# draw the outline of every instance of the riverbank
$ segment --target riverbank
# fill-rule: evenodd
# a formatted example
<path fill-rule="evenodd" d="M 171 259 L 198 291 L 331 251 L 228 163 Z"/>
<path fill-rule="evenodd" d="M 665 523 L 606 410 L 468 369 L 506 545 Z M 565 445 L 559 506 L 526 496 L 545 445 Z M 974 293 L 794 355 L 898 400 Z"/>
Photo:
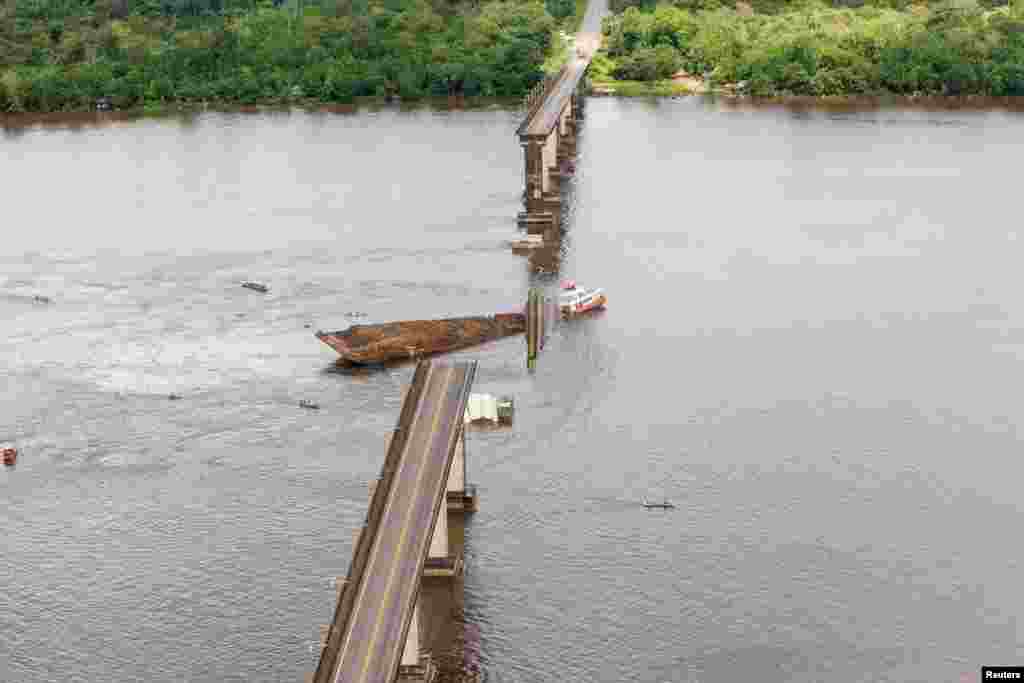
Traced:
<path fill-rule="evenodd" d="M 593 94 L 602 99 L 612 99 L 619 98 L 624 100 L 645 99 L 676 100 L 686 98 L 703 99 L 724 110 L 733 111 L 742 110 L 751 112 L 776 109 L 797 113 L 820 113 L 826 115 L 843 115 L 885 110 L 929 113 L 948 112 L 982 113 L 1007 112 L 1024 115 L 1024 98 L 1018 97 L 915 95 L 883 94 L 879 95 L 813 96 L 786 95 L 770 96 L 739 95 L 725 91 L 710 91 L 702 93 L 678 93 L 666 94 L 654 84 L 641 84 L 634 92 L 602 92 Z"/>
<path fill-rule="evenodd" d="M 851 111 L 861 111 L 886 108 L 907 109 L 919 109 L 923 111 L 1006 111 L 1024 113 L 1024 97 L 1014 96 L 912 94 L 887 93 L 834 95 L 799 95 L 785 94 L 762 96 L 740 93 L 734 86 L 708 86 L 705 81 L 692 85 L 694 79 L 687 78 L 651 82 L 603 80 L 592 80 L 589 94 L 594 97 L 623 98 L 672 98 L 695 96 L 714 98 L 730 107 L 740 106 L 756 109 L 779 106 L 792 110 Z"/>
<path fill-rule="evenodd" d="M 75 130 L 106 127 L 141 119 L 180 119 L 187 120 L 204 115 L 230 114 L 249 115 L 331 114 L 352 116 L 377 112 L 514 110 L 522 104 L 518 98 L 453 98 L 429 97 L 409 101 L 389 100 L 379 97 L 362 97 L 349 104 L 306 102 L 247 105 L 225 103 L 169 104 L 158 107 L 140 107 L 126 110 L 102 111 L 0 113 L 0 133 L 15 137 L 32 128 L 65 129 Z M 727 90 L 694 92 L 677 85 L 654 83 L 615 83 L 616 89 L 604 89 L 602 83 L 594 83 L 591 95 L 597 97 L 645 98 L 671 98 L 694 96 L 711 98 L 724 108 L 754 111 L 775 108 L 797 111 L 817 111 L 832 114 L 844 114 L 885 109 L 916 110 L 928 112 L 951 111 L 979 112 L 994 111 L 1024 112 L 1024 98 L 976 96 L 907 96 L 903 95 L 797 96 L 758 97 L 736 94 Z"/>
<path fill-rule="evenodd" d="M 520 98 L 482 97 L 426 97 L 409 100 L 371 96 L 355 98 L 351 103 L 326 103 L 314 101 L 269 102 L 245 105 L 227 102 L 167 103 L 107 111 L 90 110 L 43 112 L 0 112 L 0 131 L 11 132 L 39 126 L 50 128 L 69 128 L 98 127 L 147 118 L 185 118 L 207 114 L 232 114 L 249 115 L 302 113 L 311 114 L 324 113 L 348 115 L 386 111 L 462 111 L 511 110 L 521 105 Z"/>
<path fill-rule="evenodd" d="M 742 2 L 715 5 L 700 1 L 684 8 L 675 5 L 635 6 L 632 0 L 625 0 L 616 7 L 621 11 L 604 22 L 604 54 L 595 60 L 593 80 L 616 94 L 663 94 L 668 88 L 679 94 L 679 72 L 692 75 L 685 88 L 693 93 L 695 81 L 708 91 L 731 91 L 737 95 L 774 96 L 948 95 L 953 96 L 1024 96 L 1024 6 L 985 6 L 972 1 L 915 4 L 897 8 L 858 1 L 841 7 L 816 0 L 798 3 L 750 4 Z"/>

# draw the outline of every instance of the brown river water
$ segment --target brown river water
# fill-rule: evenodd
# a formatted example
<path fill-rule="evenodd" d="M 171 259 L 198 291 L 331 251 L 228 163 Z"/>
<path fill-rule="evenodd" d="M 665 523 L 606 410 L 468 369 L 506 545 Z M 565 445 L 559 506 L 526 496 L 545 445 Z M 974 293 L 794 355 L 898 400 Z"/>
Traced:
<path fill-rule="evenodd" d="M 345 373 L 311 333 L 361 322 L 507 311 L 522 305 L 531 284 L 555 291 L 562 276 L 607 289 L 608 311 L 554 327 L 534 374 L 527 373 L 521 337 L 451 355 L 480 361 L 475 391 L 515 396 L 515 426 L 468 435 L 469 474 L 480 490 L 480 511 L 467 522 L 465 595 L 459 630 L 467 666 L 493 682 L 839 683 L 976 681 L 982 665 L 1024 663 L 1023 545 L 1024 229 L 1019 218 L 1024 117 L 999 108 L 735 106 L 692 98 L 660 101 L 589 99 L 561 252 L 530 261 L 509 251 L 524 176 L 514 110 L 497 104 L 468 110 L 376 108 L 350 112 L 207 113 L 164 119 L 3 120 L 0 137 L 0 441 L 22 449 L 17 467 L 0 469 L 0 680 L 6 683 L 299 681 L 317 662 L 309 646 L 333 612 L 333 576 L 343 574 L 413 366 Z M 675 511 L 644 510 L 642 497 L 672 498 Z M 238 287 L 247 278 L 272 287 L 264 296 Z M 319 402 L 319 412 L 299 409 L 301 398 Z"/>

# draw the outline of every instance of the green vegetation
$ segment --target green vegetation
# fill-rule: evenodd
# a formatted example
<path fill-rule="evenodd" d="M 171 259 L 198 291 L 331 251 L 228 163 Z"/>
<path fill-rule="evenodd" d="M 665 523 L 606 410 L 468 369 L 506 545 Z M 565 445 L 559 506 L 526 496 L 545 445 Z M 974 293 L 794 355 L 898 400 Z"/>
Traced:
<path fill-rule="evenodd" d="M 542 66 L 542 71 L 546 74 L 556 74 L 568 61 L 571 54 L 570 45 L 570 41 L 564 38 L 556 31 L 552 37 L 552 45 L 548 56 Z"/>
<path fill-rule="evenodd" d="M 620 14 L 606 18 L 604 25 L 606 60 L 601 68 L 614 79 L 659 82 L 678 69 L 707 77 L 709 85 L 739 84 L 741 91 L 757 95 L 795 94 L 820 96 L 886 93 L 968 95 L 1024 95 L 1024 0 L 1001 6 L 999 0 L 979 4 L 973 0 L 952 0 L 915 4 L 900 0 L 756 0 L 732 3 L 721 0 L 676 0 L 655 5 L 646 0 L 611 0 Z"/>
<path fill-rule="evenodd" d="M 567 18 L 566 27 L 566 31 L 571 34 L 575 34 L 580 30 L 587 6 L 587 0 L 575 0 L 575 10 L 573 14 Z"/>
<path fill-rule="evenodd" d="M 545 6 L 548 13 L 557 20 L 563 20 L 574 15 L 576 11 L 576 5 L 575 0 L 545 0 Z"/>
<path fill-rule="evenodd" d="M 541 67 L 551 48 L 556 23 L 540 0 L 290 0 L 284 5 L 266 0 L 0 0 L 0 111 L 44 111 L 93 108 L 98 98 L 109 98 L 114 107 L 156 109 L 169 103 L 255 103 L 295 101 L 351 102 L 355 97 L 396 95 L 407 98 L 435 95 L 519 96 L 544 76 Z"/>
<path fill-rule="evenodd" d="M 549 54 L 542 67 L 545 74 L 556 74 L 568 61 L 572 54 L 573 37 L 578 31 L 586 10 L 587 0 L 557 0 L 553 5 L 553 0 L 547 0 L 546 5 L 548 12 L 556 18 L 556 29 L 553 33 Z"/>

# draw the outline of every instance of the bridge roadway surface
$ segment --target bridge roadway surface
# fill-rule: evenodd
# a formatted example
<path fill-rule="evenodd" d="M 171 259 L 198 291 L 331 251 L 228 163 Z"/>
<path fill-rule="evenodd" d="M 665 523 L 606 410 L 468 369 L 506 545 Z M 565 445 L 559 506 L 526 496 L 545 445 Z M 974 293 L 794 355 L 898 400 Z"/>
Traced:
<path fill-rule="evenodd" d="M 604 15 L 608 13 L 608 0 L 589 0 L 580 30 L 576 36 L 575 47 L 583 50 L 584 56 L 580 58 L 574 49 L 570 60 L 562 71 L 559 80 L 524 128 L 522 136 L 547 137 L 554 128 L 568 101 L 586 72 L 594 53 L 599 48 L 601 40 L 601 21 Z"/>
<path fill-rule="evenodd" d="M 409 432 L 368 558 L 366 567 L 348 623 L 333 681 L 337 683 L 393 683 L 404 648 L 403 631 L 407 628 L 418 592 L 421 569 L 429 547 L 439 500 L 443 502 L 451 456 L 476 365 L 439 366 L 431 364 L 424 391 L 409 426 Z"/>

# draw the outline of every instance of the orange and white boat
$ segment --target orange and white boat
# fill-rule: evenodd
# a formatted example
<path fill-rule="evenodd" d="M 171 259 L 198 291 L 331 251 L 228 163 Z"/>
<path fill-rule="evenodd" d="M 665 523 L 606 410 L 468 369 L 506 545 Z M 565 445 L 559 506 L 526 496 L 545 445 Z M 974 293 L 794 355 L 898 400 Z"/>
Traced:
<path fill-rule="evenodd" d="M 559 307 L 563 315 L 571 316 L 595 310 L 604 309 L 607 303 L 607 298 L 602 289 L 589 289 L 578 287 L 575 281 L 567 280 L 562 283 L 562 290 L 559 296 Z"/>

